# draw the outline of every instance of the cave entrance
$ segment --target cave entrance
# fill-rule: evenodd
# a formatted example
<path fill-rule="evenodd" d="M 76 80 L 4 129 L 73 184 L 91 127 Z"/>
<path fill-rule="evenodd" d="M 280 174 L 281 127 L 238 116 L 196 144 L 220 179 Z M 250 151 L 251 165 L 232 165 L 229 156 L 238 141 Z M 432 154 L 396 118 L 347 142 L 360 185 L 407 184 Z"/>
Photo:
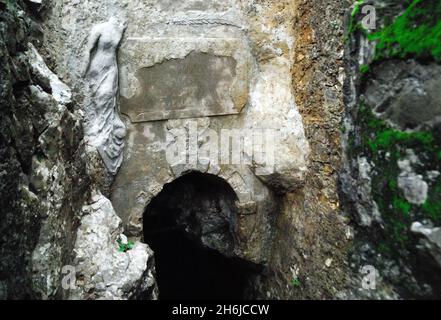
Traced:
<path fill-rule="evenodd" d="M 215 175 L 196 173 L 189 173 L 164 186 L 163 190 L 151 201 L 144 214 L 144 240 L 155 252 L 156 277 L 159 289 L 159 299 L 167 300 L 172 299 L 244 299 L 251 298 L 253 279 L 259 274 L 259 267 L 249 262 L 234 256 L 234 251 L 237 244 L 237 212 L 235 203 L 237 199 L 236 194 L 227 182 Z"/>

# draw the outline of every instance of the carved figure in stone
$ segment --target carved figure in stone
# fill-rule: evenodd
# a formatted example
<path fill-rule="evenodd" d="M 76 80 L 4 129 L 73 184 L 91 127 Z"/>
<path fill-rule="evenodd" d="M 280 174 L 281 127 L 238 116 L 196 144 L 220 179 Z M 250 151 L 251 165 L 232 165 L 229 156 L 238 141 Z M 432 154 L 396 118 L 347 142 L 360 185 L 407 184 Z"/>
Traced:
<path fill-rule="evenodd" d="M 89 36 L 86 52 L 86 66 L 84 72 L 84 76 L 89 84 L 89 101 L 86 107 L 85 133 L 88 138 L 90 143 L 97 148 L 109 172 L 116 174 L 123 160 L 124 139 L 126 135 L 126 129 L 124 124 L 120 118 L 117 111 L 118 81 L 117 51 L 126 26 L 115 17 L 111 17 L 107 22 L 101 23 L 93 27 Z"/>

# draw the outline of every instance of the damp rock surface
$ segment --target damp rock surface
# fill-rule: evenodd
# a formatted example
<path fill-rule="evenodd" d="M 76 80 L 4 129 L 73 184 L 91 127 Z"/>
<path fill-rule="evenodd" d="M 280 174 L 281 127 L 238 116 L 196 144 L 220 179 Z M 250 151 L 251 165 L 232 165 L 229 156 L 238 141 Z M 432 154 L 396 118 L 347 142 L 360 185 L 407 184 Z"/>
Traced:
<path fill-rule="evenodd" d="M 35 17 L 28 14 L 27 8 L 22 1 L 13 1 L 5 10 L 3 2 L 0 14 L 0 52 L 2 63 L 0 74 L 0 178 L 1 204 L 0 227 L 1 232 L 0 249 L 1 256 L 0 269 L 0 299 L 45 299 L 64 298 L 68 295 L 61 287 L 61 268 L 70 263 L 70 255 L 75 239 L 75 224 L 81 205 L 88 195 L 90 182 L 84 156 L 84 150 L 81 113 L 74 108 L 71 98 L 71 90 L 47 65 L 37 47 L 31 43 L 39 43 L 30 30 Z"/>
<path fill-rule="evenodd" d="M 354 226 L 355 236 L 349 259 L 353 274 L 350 278 L 352 285 L 342 294 L 365 299 L 430 298 L 440 298 L 439 258 L 436 241 L 440 218 L 440 180 L 434 177 L 440 165 L 439 96 L 438 84 L 439 59 L 434 46 L 428 45 L 435 27 L 432 23 L 439 23 L 441 8 L 439 2 L 429 0 L 404 3 L 397 1 L 369 1 L 377 10 L 377 29 L 365 32 L 356 26 L 362 17 L 361 10 L 362 4 L 354 4 L 352 14 L 348 13 L 348 39 L 346 45 L 346 62 L 345 109 L 343 137 L 344 157 L 341 178 L 344 206 Z M 361 269 L 367 266 L 374 267 L 378 274 L 375 290 L 366 291 L 359 288 Z M 361 170 L 360 159 L 369 166 L 369 170 Z M 417 30 L 427 30 L 420 34 L 416 34 Z M 365 219 L 374 215 L 379 219 Z"/>

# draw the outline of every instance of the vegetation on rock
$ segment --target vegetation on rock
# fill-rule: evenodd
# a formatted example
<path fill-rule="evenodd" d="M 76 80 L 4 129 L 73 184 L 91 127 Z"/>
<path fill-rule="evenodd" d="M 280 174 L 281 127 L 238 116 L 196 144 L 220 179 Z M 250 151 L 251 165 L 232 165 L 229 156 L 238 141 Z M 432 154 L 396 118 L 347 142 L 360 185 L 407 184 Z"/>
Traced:
<path fill-rule="evenodd" d="M 126 252 L 134 248 L 134 242 L 130 240 L 127 241 L 127 243 L 123 243 L 121 238 L 118 238 L 117 241 L 117 243 L 119 247 L 119 252 Z"/>
<path fill-rule="evenodd" d="M 409 57 L 422 58 L 429 58 L 431 57 L 437 61 L 441 61 L 441 2 L 437 0 L 413 0 L 404 12 L 400 15 L 390 24 L 385 26 L 382 30 L 368 35 L 368 39 L 376 42 L 375 60 L 381 60 L 387 58 L 405 58 Z"/>
<path fill-rule="evenodd" d="M 358 118 L 360 129 L 360 139 L 357 143 L 353 142 L 353 153 L 367 156 L 373 164 L 372 187 L 373 198 L 377 204 L 383 220 L 385 229 L 378 243 L 380 251 L 391 253 L 396 249 L 401 249 L 406 247 L 410 238 L 410 224 L 417 219 L 429 218 L 436 223 L 441 222 L 441 182 L 431 182 L 427 201 L 420 206 L 409 203 L 405 198 L 402 192 L 398 187 L 397 179 L 400 173 L 397 162 L 406 157 L 407 150 L 412 149 L 421 162 L 415 169 L 419 175 L 430 169 L 441 171 L 441 160 L 438 155 L 441 150 L 441 140 L 431 131 L 412 132 L 402 131 L 392 128 L 383 120 L 376 117 L 368 106 L 362 103 L 359 109 Z"/>

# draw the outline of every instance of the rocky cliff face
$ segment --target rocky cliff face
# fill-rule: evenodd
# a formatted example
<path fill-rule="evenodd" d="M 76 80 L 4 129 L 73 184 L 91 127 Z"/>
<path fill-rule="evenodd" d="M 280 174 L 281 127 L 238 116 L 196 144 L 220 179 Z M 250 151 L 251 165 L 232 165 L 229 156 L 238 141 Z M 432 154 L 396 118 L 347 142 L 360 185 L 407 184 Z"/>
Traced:
<path fill-rule="evenodd" d="M 268 282 L 271 297 L 285 299 L 332 299 L 345 285 L 348 272 L 346 262 L 346 252 L 350 239 L 347 235 L 347 227 L 345 219 L 341 214 L 338 190 L 338 175 L 341 163 L 340 134 L 339 130 L 343 109 L 343 94 L 342 89 L 344 74 L 343 52 L 344 20 L 347 4 L 343 1 L 291 1 L 293 10 L 292 23 L 294 42 L 293 56 L 294 62 L 292 69 L 293 79 L 292 83 L 296 105 L 301 115 L 307 141 L 311 149 L 307 173 L 304 183 L 297 191 L 287 194 L 282 201 L 282 211 L 277 221 L 277 235 L 272 250 L 272 262 L 273 266 Z"/>
<path fill-rule="evenodd" d="M 0 53 L 2 57 L 1 84 L 1 147 L 1 240 L 0 293 L 2 298 L 18 299 L 27 298 L 49 299 L 58 298 L 129 298 L 140 290 L 144 293 L 154 286 L 150 264 L 152 253 L 144 244 L 136 244 L 131 253 L 119 252 L 117 241 L 122 232 L 121 220 L 115 214 L 109 200 L 100 195 L 97 183 L 102 164 L 95 154 L 87 152 L 83 137 L 83 113 L 73 98 L 71 89 L 50 70 L 36 48 L 41 46 L 42 32 L 40 21 L 47 5 L 31 1 L 1 1 L 1 30 Z M 133 253 L 138 253 L 135 260 L 129 257 Z M 73 272 L 74 277 L 62 278 Z M 71 285 L 77 279 L 77 288 Z M 113 281 L 111 289 L 105 286 Z"/>
<path fill-rule="evenodd" d="M 344 227 L 337 214 L 335 168 L 328 167 L 328 178 L 321 177 L 319 166 L 313 165 L 312 175 L 318 175 L 317 185 L 304 188 L 310 142 L 314 144 L 338 128 L 338 117 L 318 136 L 314 132 L 305 140 L 302 118 L 297 110 L 306 110 L 312 103 L 317 110 L 325 100 L 337 109 L 341 108 L 337 68 L 330 72 L 329 83 L 336 87 L 326 91 L 326 96 L 317 95 L 316 101 L 308 101 L 307 94 L 292 86 L 307 68 L 292 67 L 295 59 L 306 61 L 316 58 L 314 44 L 310 51 L 299 54 L 302 43 L 316 41 L 312 36 L 295 43 L 295 33 L 302 30 L 299 24 L 293 27 L 293 19 L 300 21 L 302 13 L 312 14 L 313 7 L 291 1 L 274 3 L 249 1 L 219 4 L 215 0 L 205 4 L 193 0 L 174 5 L 165 1 L 137 2 L 78 3 L 69 2 L 18 3 L 15 10 L 26 7 L 26 14 L 34 14 L 33 19 L 45 22 L 34 24 L 45 31 L 38 36 L 39 48 L 45 59 L 70 87 L 63 85 L 72 95 L 70 109 L 85 126 L 85 139 L 78 135 L 85 171 L 72 176 L 87 180 L 83 199 L 75 199 L 76 211 L 71 213 L 63 211 L 69 218 L 75 217 L 71 230 L 71 247 L 62 250 L 76 267 L 78 288 L 65 295 L 76 298 L 131 297 L 138 288 L 152 287 L 152 268 L 148 262 L 152 253 L 144 248 L 146 259 L 137 253 L 139 263 L 149 265 L 133 276 L 131 285 L 116 284 L 113 290 L 104 289 L 122 275 L 111 269 L 118 267 L 109 258 L 116 254 L 113 245 L 122 231 L 118 216 L 134 241 L 142 239 L 142 214 L 150 202 L 166 184 L 190 171 L 196 171 L 217 175 L 230 184 L 238 198 L 238 216 L 232 219 L 239 241 L 227 256 L 232 254 L 259 265 L 266 271 L 253 286 L 261 297 L 274 298 L 301 297 L 302 292 L 291 283 L 298 280 L 311 297 L 331 297 L 340 285 L 339 281 L 315 288 L 324 279 L 314 271 L 326 268 L 337 277 L 343 267 L 340 247 L 344 241 L 342 232 L 332 231 L 332 223 L 338 231 Z M 191 131 L 191 118 L 195 118 L 200 131 L 221 134 L 221 129 L 281 130 L 281 149 L 272 168 L 264 163 L 236 164 L 181 165 L 168 163 L 160 154 L 181 127 Z M 182 85 L 208 89 L 195 96 L 187 89 L 185 98 L 170 96 L 168 100 L 197 104 L 208 104 L 199 111 L 171 110 L 161 114 L 136 110 L 144 99 L 160 107 L 162 103 L 156 97 L 181 89 Z M 199 63 L 198 76 L 213 74 L 205 82 L 192 75 L 168 90 L 170 80 L 163 76 L 176 69 L 191 70 Z M 112 77 L 120 80 L 121 110 L 125 113 L 123 126 L 115 125 L 118 119 L 114 118 L 116 91 Z M 127 145 L 120 173 L 113 177 L 121 164 L 120 141 L 126 135 L 118 127 L 128 127 Z M 318 30 L 320 39 L 326 27 L 315 16 L 305 22 L 308 28 Z M 305 216 L 294 223 L 289 220 L 304 210 L 321 211 L 324 216 Z M 341 13 L 333 21 L 336 37 L 342 37 L 342 10 L 332 3 Z M 142 92 L 143 84 L 153 80 L 159 83 L 156 95 Z M 327 52 L 312 73 L 318 74 L 327 59 L 341 59 L 338 54 L 331 57 Z M 299 251 L 290 250 L 287 256 L 280 256 L 291 241 L 299 245 Z M 114 71 L 116 48 L 119 54 L 120 76 Z M 127 23 L 129 18 L 144 21 L 147 15 L 151 24 Z M 310 240 L 303 241 L 300 235 L 306 223 Z M 99 78 L 104 67 L 109 84 L 104 85 Z M 294 90 L 299 90 L 299 106 L 295 105 Z M 323 234 L 321 241 L 314 240 L 314 231 Z M 322 156 L 323 146 L 314 147 L 314 152 Z M 42 257 L 52 257 L 51 253 L 38 249 Z M 105 199 L 102 195 L 110 197 L 117 211 Z M 106 266 L 101 268 L 93 262 L 97 259 Z M 103 210 L 107 210 L 112 218 L 103 216 Z M 48 269 L 60 270 L 61 263 Z M 219 96 L 210 96 L 213 89 Z M 105 253 L 96 254 L 99 247 Z M 124 32 L 119 49 L 120 35 Z M 182 117 L 190 120 L 173 120 Z M 148 122 L 170 119 L 165 122 Z M 325 187 L 319 185 L 323 179 Z"/>
<path fill-rule="evenodd" d="M 157 299 L 166 274 L 177 282 L 180 269 L 192 272 L 192 266 L 166 266 L 186 257 L 203 261 L 198 252 L 210 256 L 204 268 L 217 261 L 234 281 L 219 281 L 219 289 L 233 282 L 234 296 L 275 299 L 436 298 L 440 296 L 441 245 L 440 240 L 441 104 L 439 90 L 441 50 L 439 46 L 441 6 L 436 0 L 407 0 L 325 1 L 311 0 L 171 1 L 167 0 L 119 1 L 0 0 L 0 186 L 0 297 L 4 299 Z M 212 146 L 227 131 L 228 153 L 242 144 L 246 150 L 238 157 L 215 159 L 212 153 L 222 153 L 222 145 Z M 256 156 L 246 134 L 257 134 L 266 150 Z M 366 28 L 366 6 L 376 12 L 375 28 Z M 180 288 L 205 286 L 197 283 L 198 273 L 185 280 Z M 260 155 L 274 152 L 275 157 L 261 161 Z M 366 282 L 367 271 L 376 279 Z M 182 247 L 190 239 L 194 247 Z M 173 292 L 173 283 L 163 290 Z M 182 239 L 179 245 L 169 239 Z"/>
<path fill-rule="evenodd" d="M 0 224 L 1 232 L 1 298 L 41 298 L 45 299 L 64 296 L 60 290 L 62 266 L 69 264 L 71 252 L 75 241 L 75 232 L 82 203 L 88 198 L 90 180 L 88 176 L 84 151 L 82 119 L 71 98 L 71 91 L 55 74 L 51 72 L 32 43 L 38 44 L 41 30 L 35 21 L 37 13 L 31 3 L 29 7 L 20 2 L 8 1 L 1 3 L 1 30 L 0 51 L 2 63 L 1 78 L 1 140 L 1 220 Z"/>
<path fill-rule="evenodd" d="M 379 275 L 378 290 L 354 293 L 376 298 L 435 298 L 440 296 L 439 267 L 439 250 L 440 186 L 440 123 L 439 66 L 439 35 L 441 7 L 439 1 L 367 1 L 356 4 L 348 18 L 349 31 L 346 44 L 347 78 L 345 93 L 346 112 L 343 128 L 345 155 L 342 186 L 346 201 L 345 209 L 354 214 L 353 222 L 356 227 L 355 239 L 350 258 L 351 266 L 356 270 L 365 264 L 375 266 Z M 361 10 L 364 5 L 372 5 L 376 8 L 377 26 L 375 30 L 366 30 L 362 23 L 363 15 Z"/>

